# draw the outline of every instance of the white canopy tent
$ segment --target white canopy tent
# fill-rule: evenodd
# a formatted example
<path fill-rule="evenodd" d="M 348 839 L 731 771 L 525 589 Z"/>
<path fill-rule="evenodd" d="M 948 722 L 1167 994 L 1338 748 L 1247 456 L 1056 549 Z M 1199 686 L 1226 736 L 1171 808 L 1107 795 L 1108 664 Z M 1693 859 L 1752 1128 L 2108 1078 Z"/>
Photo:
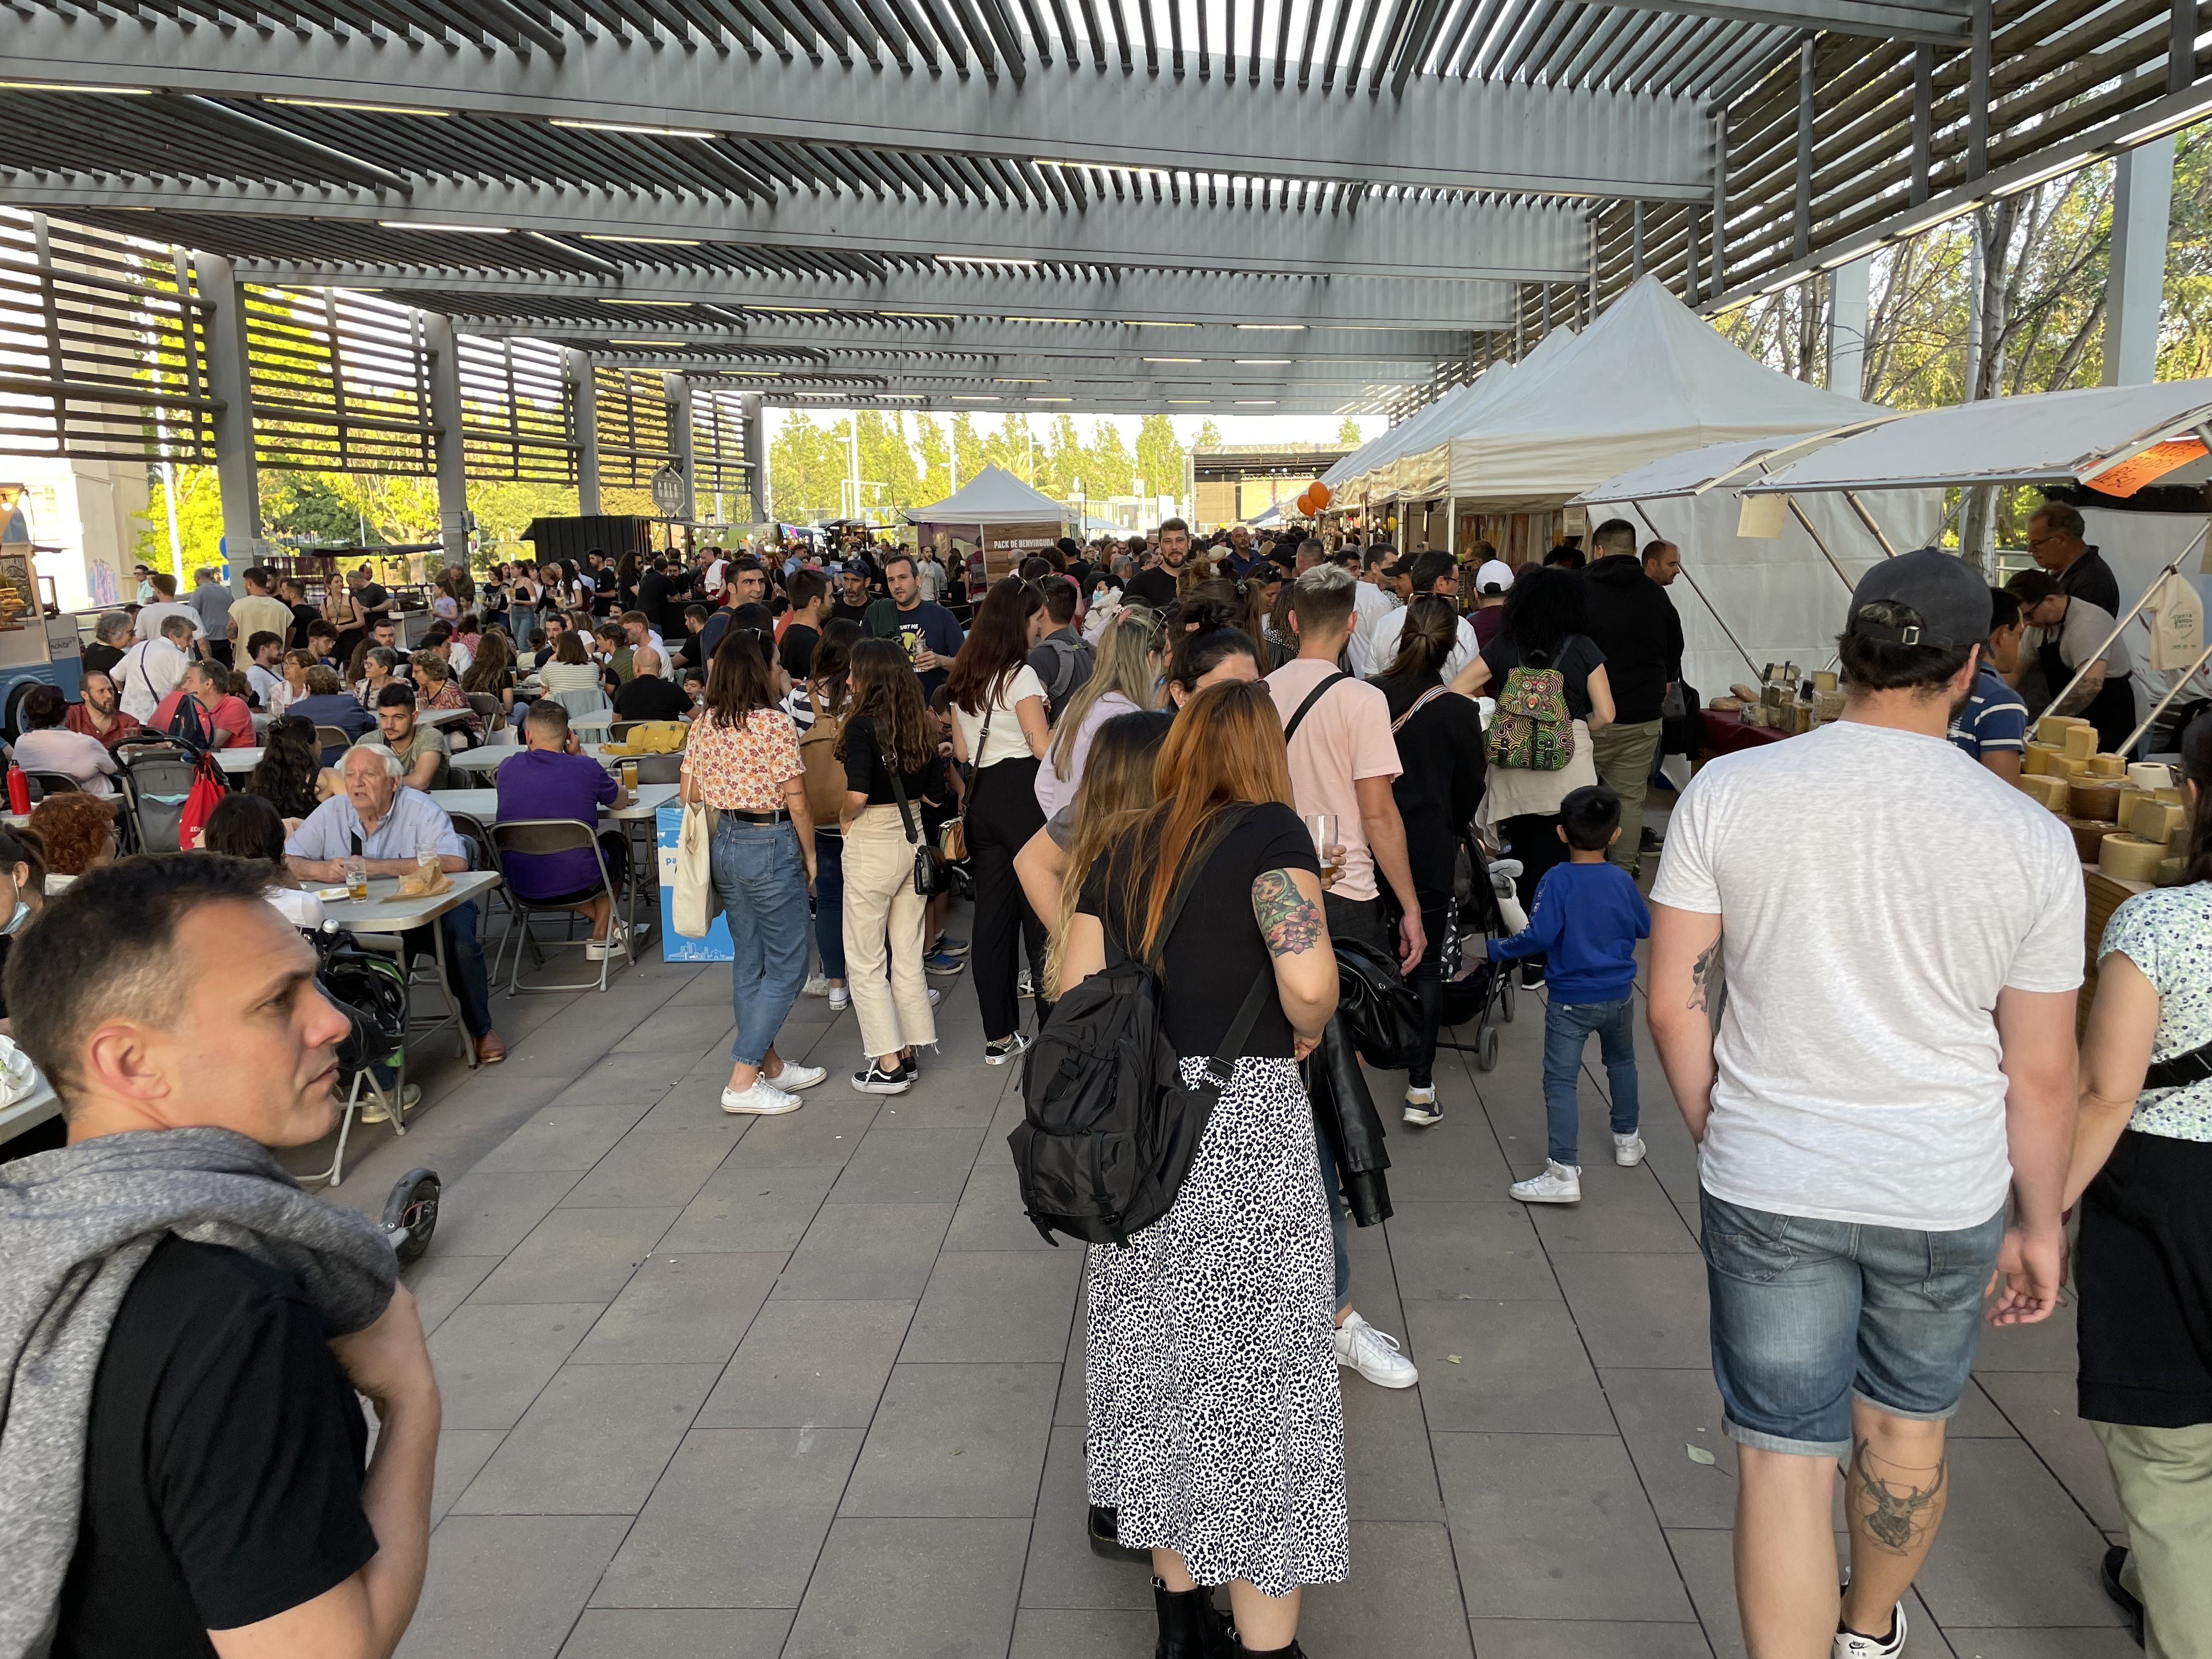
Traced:
<path fill-rule="evenodd" d="M 2204 484 L 2212 471 L 2212 380 L 2198 379 L 2131 386 L 2089 388 L 1996 399 L 1905 416 L 1789 462 L 1744 489 L 1747 495 L 1787 494 L 1796 508 L 1837 499 L 1862 504 L 1871 493 L 1913 485 L 2069 485 L 2122 498 L 2147 484 Z M 2115 573 L 2124 622 L 2169 566 L 2194 584 L 2202 599 L 2212 604 L 2212 554 L 2203 550 L 2208 520 L 2202 510 L 2171 514 L 2082 505 L 2086 539 L 2098 547 Z M 2139 713 L 2163 690 L 2138 673 Z"/>
<path fill-rule="evenodd" d="M 906 511 L 909 522 L 980 525 L 994 525 L 1072 521 L 1074 516 L 1067 507 L 1054 501 L 996 465 L 988 465 L 953 494 L 928 507 Z"/>
<path fill-rule="evenodd" d="M 1607 479 L 1576 498 L 1596 523 L 1617 516 L 1638 525 L 1640 538 L 1666 538 L 1682 549 L 1684 571 L 1673 593 L 1685 632 L 1685 679 L 1707 697 L 1738 680 L 1754 681 L 1767 663 L 1793 661 L 1808 669 L 1828 665 L 1850 590 L 1864 570 L 1884 556 L 1881 548 L 1841 497 L 1814 498 L 1784 508 L 1767 535 L 1744 535 L 1741 489 L 1778 466 L 1865 427 L 1863 422 L 1838 429 L 1794 437 L 1735 440 L 1661 459 Z M 1925 544 L 1939 525 L 1942 499 L 1938 491 L 1887 492 L 1863 503 L 1899 550 Z M 1870 422 L 1894 418 L 1869 409 Z"/>

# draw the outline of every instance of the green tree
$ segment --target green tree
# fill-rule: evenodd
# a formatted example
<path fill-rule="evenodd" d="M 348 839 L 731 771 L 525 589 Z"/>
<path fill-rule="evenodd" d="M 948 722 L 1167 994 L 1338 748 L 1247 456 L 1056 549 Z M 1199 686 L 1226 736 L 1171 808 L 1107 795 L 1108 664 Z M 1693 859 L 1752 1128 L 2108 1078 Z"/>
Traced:
<path fill-rule="evenodd" d="M 1152 495 L 1180 492 L 1186 450 L 1176 435 L 1171 418 L 1164 414 L 1147 414 L 1139 423 L 1132 471 L 1133 477 L 1144 479 L 1144 492 Z"/>
<path fill-rule="evenodd" d="M 1364 441 L 1358 422 L 1347 416 L 1342 422 L 1335 440 L 1339 446 L 1354 449 Z"/>

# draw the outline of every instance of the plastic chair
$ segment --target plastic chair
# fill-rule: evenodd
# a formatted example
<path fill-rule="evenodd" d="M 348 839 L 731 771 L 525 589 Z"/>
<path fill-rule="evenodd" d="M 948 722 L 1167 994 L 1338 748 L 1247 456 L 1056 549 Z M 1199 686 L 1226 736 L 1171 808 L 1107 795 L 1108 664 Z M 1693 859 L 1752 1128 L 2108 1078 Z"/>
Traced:
<path fill-rule="evenodd" d="M 580 897 L 603 891 L 609 902 L 611 937 L 618 898 L 598 841 L 596 828 L 571 818 L 496 823 L 490 826 L 490 837 L 504 877 L 504 860 L 513 854 L 538 855 L 576 850 L 591 850 L 599 873 L 596 887 L 581 890 Z M 524 942 L 538 948 L 528 930 L 532 915 L 541 910 L 573 917 L 576 913 L 569 906 L 544 904 L 518 894 L 511 879 L 501 881 L 517 915 L 517 939 L 507 995 L 606 989 L 611 954 L 602 954 L 597 979 L 579 983 L 523 987 L 519 982 Z M 566 939 L 554 942 L 560 945 L 587 945 L 589 940 Z"/>
<path fill-rule="evenodd" d="M 319 724 L 315 727 L 316 740 L 319 750 L 325 757 L 332 749 L 342 751 L 351 745 L 353 738 L 342 729 L 330 725 Z M 325 763 L 333 763 L 325 759 Z"/>
<path fill-rule="evenodd" d="M 464 693 L 465 698 L 473 711 L 483 720 L 484 734 L 487 739 L 495 732 L 506 728 L 507 721 L 503 707 L 497 697 L 487 693 Z"/>
<path fill-rule="evenodd" d="M 612 704 L 603 690 L 594 687 L 546 692 L 545 696 L 562 707 L 572 719 L 579 715 L 611 713 Z"/>
<path fill-rule="evenodd" d="M 27 769 L 27 777 L 46 796 L 70 793 L 84 793 L 82 784 L 70 775 L 51 771 L 30 770 Z"/>

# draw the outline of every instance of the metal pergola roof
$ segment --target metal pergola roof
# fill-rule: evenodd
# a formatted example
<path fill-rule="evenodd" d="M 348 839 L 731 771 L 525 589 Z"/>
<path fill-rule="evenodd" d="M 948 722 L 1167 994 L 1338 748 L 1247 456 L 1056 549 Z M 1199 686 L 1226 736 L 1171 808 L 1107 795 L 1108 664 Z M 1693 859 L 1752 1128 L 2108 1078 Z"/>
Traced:
<path fill-rule="evenodd" d="M 2169 120 L 2197 96 L 2197 0 L 12 0 L 0 47 L 0 203 L 222 258 L 258 285 L 373 289 L 479 335 L 536 337 L 586 350 L 602 365 L 759 382 L 752 390 L 928 408 L 1023 400 L 1103 409 L 1267 408 L 1280 413 L 1402 410 L 1650 269 L 1708 307 L 1797 276 L 1973 193 Z"/>

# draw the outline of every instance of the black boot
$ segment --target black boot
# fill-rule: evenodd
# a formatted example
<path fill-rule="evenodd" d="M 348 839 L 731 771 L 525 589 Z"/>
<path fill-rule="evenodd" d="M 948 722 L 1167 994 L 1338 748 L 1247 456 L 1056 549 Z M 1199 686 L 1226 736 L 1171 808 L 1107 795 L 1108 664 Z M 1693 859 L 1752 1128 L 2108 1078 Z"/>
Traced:
<path fill-rule="evenodd" d="M 1261 1650 L 1246 1648 L 1240 1644 L 1234 1651 L 1239 1659 L 1305 1659 L 1303 1650 L 1295 1638 L 1289 1645 L 1283 1648 Z"/>
<path fill-rule="evenodd" d="M 1202 1586 L 1183 1592 L 1172 1592 L 1155 1576 L 1152 1585 L 1159 1634 L 1154 1659 L 1237 1659 L 1240 1652 L 1233 1626 L 1214 1605 L 1212 1591 Z"/>

